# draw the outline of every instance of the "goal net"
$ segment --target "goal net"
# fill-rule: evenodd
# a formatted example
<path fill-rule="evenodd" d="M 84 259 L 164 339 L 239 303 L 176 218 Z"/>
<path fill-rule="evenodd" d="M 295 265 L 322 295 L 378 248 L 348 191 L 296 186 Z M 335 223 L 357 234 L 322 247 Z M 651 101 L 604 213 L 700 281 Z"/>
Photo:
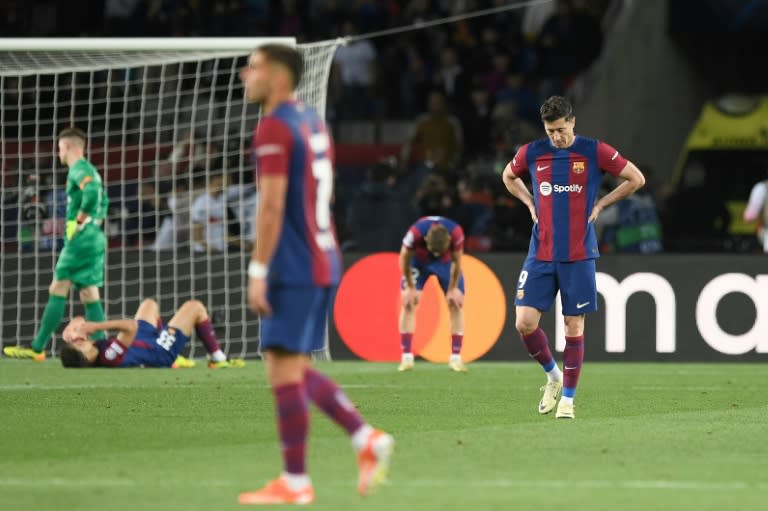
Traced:
<path fill-rule="evenodd" d="M 89 133 L 86 156 L 100 171 L 111 202 L 104 228 L 108 241 L 103 299 L 107 317 L 132 316 L 142 298 L 156 298 L 166 321 L 186 299 L 197 298 L 207 304 L 224 350 L 232 357 L 252 357 L 258 355 L 259 321 L 247 308 L 245 293 L 245 269 L 254 239 L 252 219 L 258 199 L 248 147 L 259 116 L 258 106 L 245 104 L 238 74 L 252 48 L 270 41 L 295 45 L 293 38 L 238 38 L 216 39 L 181 38 L 177 39 L 0 39 L 0 159 L 2 212 L 0 258 L 0 332 L 4 343 L 28 344 L 33 337 L 46 301 L 64 230 L 66 168 L 57 159 L 56 135 L 63 128 L 74 124 Z M 298 96 L 324 115 L 328 76 L 337 41 L 298 46 L 306 61 Z M 70 297 L 70 314 L 83 314 L 76 290 Z M 194 357 L 205 354 L 202 345 L 193 341 L 187 354 Z M 313 355 L 317 358 L 330 358 L 327 339 L 323 350 Z M 50 349 L 56 351 L 56 336 Z"/>

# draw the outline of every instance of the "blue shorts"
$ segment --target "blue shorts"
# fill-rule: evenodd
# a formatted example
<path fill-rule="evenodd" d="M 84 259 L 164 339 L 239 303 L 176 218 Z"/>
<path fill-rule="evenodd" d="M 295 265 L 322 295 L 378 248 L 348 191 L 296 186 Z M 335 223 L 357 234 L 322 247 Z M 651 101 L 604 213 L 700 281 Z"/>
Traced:
<path fill-rule="evenodd" d="M 421 291 L 429 277 L 433 275 L 437 278 L 440 286 L 445 293 L 450 283 L 450 274 L 451 262 L 441 262 L 437 261 L 429 264 L 417 264 L 415 263 L 411 265 L 411 273 L 417 290 Z M 459 280 L 456 287 L 463 293 L 465 292 L 463 274 L 459 276 Z M 401 277 L 401 289 L 405 289 L 405 279 Z"/>
<path fill-rule="evenodd" d="M 140 318 L 137 322 L 137 331 L 134 340 L 134 344 L 138 342 L 147 346 L 149 351 L 151 351 L 153 360 L 151 365 L 166 366 L 171 366 L 179 354 L 190 340 L 190 337 L 186 335 L 179 329 L 169 326 L 165 326 L 161 321 L 158 325 L 154 325 Z"/>
<path fill-rule="evenodd" d="M 268 286 L 267 298 L 272 308 L 272 316 L 261 318 L 260 347 L 261 351 L 276 348 L 289 352 L 306 354 L 324 347 L 328 320 L 336 287 L 294 286 L 277 286 Z"/>
<path fill-rule="evenodd" d="M 576 316 L 597 310 L 596 267 L 594 259 L 571 262 L 549 262 L 539 261 L 532 257 L 528 257 L 525 261 L 519 277 L 515 300 L 515 305 L 533 307 L 541 311 L 548 311 L 560 290 L 563 315 Z"/>

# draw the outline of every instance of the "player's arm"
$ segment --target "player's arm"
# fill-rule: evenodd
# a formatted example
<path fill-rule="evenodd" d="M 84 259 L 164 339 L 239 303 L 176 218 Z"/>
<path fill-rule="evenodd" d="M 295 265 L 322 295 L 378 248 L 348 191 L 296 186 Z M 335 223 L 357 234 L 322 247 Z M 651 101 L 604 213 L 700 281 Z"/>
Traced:
<path fill-rule="evenodd" d="M 448 287 L 448 291 L 452 290 L 457 288 L 462 269 L 461 268 L 461 259 L 463 254 L 463 250 L 453 250 L 451 256 L 452 259 L 450 271 L 450 279 Z"/>
<path fill-rule="evenodd" d="M 256 242 L 253 248 L 251 260 L 268 267 L 276 248 L 284 220 L 285 206 L 288 182 L 287 175 L 275 175 L 260 176 L 259 183 L 260 198 L 255 220 L 256 226 Z"/>
<path fill-rule="evenodd" d="M 110 320 L 99 322 L 83 322 L 79 328 L 80 333 L 85 336 L 101 330 L 108 331 L 118 331 L 117 339 L 126 347 L 133 343 L 137 329 L 137 322 L 133 319 L 119 319 L 117 320 Z"/>
<path fill-rule="evenodd" d="M 404 280 L 407 289 L 415 289 L 415 284 L 411 270 L 411 265 L 414 254 L 414 250 L 403 245 L 400 252 L 399 261 L 401 274 Z"/>
<path fill-rule="evenodd" d="M 81 191 L 81 200 L 79 209 L 75 221 L 71 220 L 67 222 L 67 237 L 71 239 L 88 224 L 98 218 L 99 210 L 102 204 L 103 189 L 98 180 L 95 180 L 91 174 L 83 173 L 75 177 L 78 186 Z"/>
<path fill-rule="evenodd" d="M 513 162 L 508 163 L 502 174 L 502 180 L 509 193 L 521 201 L 530 211 L 531 217 L 534 222 L 538 221 L 533 197 L 523 181 L 518 176 L 513 170 Z"/>
<path fill-rule="evenodd" d="M 768 187 L 765 182 L 760 182 L 753 186 L 749 196 L 748 203 L 744 211 L 743 216 L 744 221 L 751 222 L 757 220 L 765 202 L 768 190 Z"/>
<path fill-rule="evenodd" d="M 626 165 L 617 176 L 623 181 L 610 192 L 598 200 L 595 204 L 589 218 L 589 222 L 594 222 L 597 218 L 600 212 L 607 207 L 629 196 L 645 184 L 645 179 L 642 173 L 631 161 L 627 160 Z"/>

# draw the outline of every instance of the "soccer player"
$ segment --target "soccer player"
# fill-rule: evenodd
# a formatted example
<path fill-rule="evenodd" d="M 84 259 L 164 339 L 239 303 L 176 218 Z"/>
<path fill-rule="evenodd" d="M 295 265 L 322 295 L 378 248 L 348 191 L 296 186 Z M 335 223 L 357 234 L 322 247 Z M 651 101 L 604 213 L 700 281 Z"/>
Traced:
<path fill-rule="evenodd" d="M 36 335 L 29 348 L 18 346 L 5 347 L 3 351 L 7 357 L 40 361 L 45 360 L 45 350 L 64 315 L 68 295 L 73 284 L 79 291 L 80 299 L 84 306 L 86 318 L 91 321 L 103 321 L 104 315 L 98 288 L 103 285 L 104 263 L 106 240 L 101 228 L 108 206 L 108 200 L 98 170 L 85 158 L 86 134 L 76 127 L 68 127 L 59 132 L 58 142 L 59 160 L 69 168 L 66 187 L 67 197 L 65 243 L 57 262 L 53 281 L 49 287 L 49 297 Z M 91 335 L 96 339 L 104 339 L 104 333 L 97 331 Z"/>
<path fill-rule="evenodd" d="M 516 296 L 516 327 L 530 356 L 538 361 L 546 372 L 548 382 L 541 388 L 543 395 L 538 407 L 539 414 L 547 414 L 557 405 L 556 418 L 575 418 L 574 398 L 583 360 L 585 314 L 597 310 L 597 300 L 595 260 L 599 255 L 595 231 L 593 223 L 604 208 L 628 196 L 645 184 L 644 176 L 636 166 L 607 143 L 574 134 L 575 120 L 572 105 L 565 97 L 552 96 L 539 109 L 547 137 L 522 146 L 503 172 L 503 181 L 508 190 L 528 207 L 534 223 L 529 251 L 518 280 Z M 541 314 L 549 308 L 560 290 L 566 337 L 562 372 L 556 363 L 550 350 L 547 336 L 539 326 Z M 602 198 L 597 197 L 604 172 L 620 177 L 620 184 Z M 533 196 L 519 177 L 530 173 Z M 558 405 L 557 400 L 562 389 L 562 396 Z"/>
<path fill-rule="evenodd" d="M 60 355 L 62 365 L 66 367 L 172 367 L 194 331 L 204 344 L 210 358 L 209 368 L 240 368 L 246 364 L 240 359 L 227 360 L 220 347 L 204 303 L 197 300 L 186 301 L 177 311 L 166 326 L 162 322 L 157 301 L 146 298 L 139 306 L 133 319 L 129 318 L 96 322 L 88 322 L 81 316 L 74 317 L 63 332 L 64 343 Z M 90 337 L 97 331 L 117 331 L 117 336 L 95 341 Z"/>
<path fill-rule="evenodd" d="M 454 371 L 463 372 L 467 370 L 461 359 L 464 324 L 463 302 L 464 298 L 464 283 L 461 268 L 461 259 L 463 252 L 464 234 L 460 225 L 447 218 L 439 216 L 428 216 L 420 219 L 409 228 L 403 239 L 400 254 L 401 286 L 401 306 L 399 322 L 402 354 L 398 371 L 406 371 L 414 369 L 414 358 L 411 347 L 415 323 L 416 308 L 425 282 L 432 274 L 436 277 L 445 294 L 450 314 L 451 332 L 451 354 L 448 365 Z"/>
<path fill-rule="evenodd" d="M 243 504 L 309 503 L 314 500 L 313 486 L 306 470 L 306 448 L 309 422 L 308 407 L 310 401 L 347 431 L 357 455 L 359 469 L 358 491 L 362 496 L 372 493 L 385 479 L 394 442 L 392 437 L 367 423 L 337 384 L 311 366 L 310 351 L 323 348 L 327 320 L 341 270 L 340 256 L 331 215 L 333 187 L 333 145 L 324 122 L 312 108 L 298 101 L 295 96 L 303 68 L 303 59 L 298 51 L 288 46 L 270 44 L 254 49 L 240 75 L 248 102 L 261 103 L 263 116 L 255 130 L 252 147 L 260 198 L 255 220 L 256 240 L 248 270 L 248 302 L 251 310 L 261 315 L 261 348 L 264 353 L 267 377 L 272 389 L 276 406 L 278 433 L 284 462 L 282 475 L 259 490 L 240 494 L 239 502 Z"/>

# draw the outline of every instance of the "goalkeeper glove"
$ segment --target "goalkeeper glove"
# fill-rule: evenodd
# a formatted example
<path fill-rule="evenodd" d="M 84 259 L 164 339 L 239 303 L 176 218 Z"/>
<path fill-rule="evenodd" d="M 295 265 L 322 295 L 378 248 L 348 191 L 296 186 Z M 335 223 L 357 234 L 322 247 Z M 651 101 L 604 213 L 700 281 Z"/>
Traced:
<path fill-rule="evenodd" d="M 85 226 L 93 221 L 92 217 L 81 213 L 79 213 L 76 220 L 71 220 L 67 221 L 66 226 L 66 236 L 69 241 L 79 232 L 83 230 Z"/>

